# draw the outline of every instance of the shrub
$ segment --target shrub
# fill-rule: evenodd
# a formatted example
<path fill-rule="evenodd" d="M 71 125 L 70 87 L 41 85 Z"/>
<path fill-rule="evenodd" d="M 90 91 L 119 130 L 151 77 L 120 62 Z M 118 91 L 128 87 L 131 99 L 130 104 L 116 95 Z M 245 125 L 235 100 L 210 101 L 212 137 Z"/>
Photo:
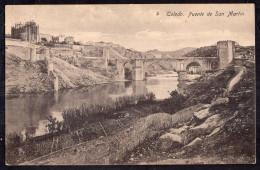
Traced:
<path fill-rule="evenodd" d="M 9 134 L 8 133 L 6 142 L 7 144 L 7 148 L 11 148 L 10 149 L 19 147 L 22 141 L 22 136 L 17 134 L 18 133 L 14 132 Z"/>
<path fill-rule="evenodd" d="M 55 117 L 51 116 L 48 116 L 47 118 L 49 122 L 46 126 L 49 132 L 53 134 L 54 133 L 61 132 L 62 128 L 62 122 L 58 121 Z"/>
<path fill-rule="evenodd" d="M 167 113 L 172 114 L 180 110 L 185 107 L 183 103 L 185 102 L 186 98 L 185 96 L 179 93 L 175 90 L 176 91 L 172 91 L 170 94 L 171 97 L 165 100 L 165 102 L 163 102 L 161 106 L 162 106 L 162 110 Z"/>
<path fill-rule="evenodd" d="M 18 149 L 20 146 L 22 141 L 22 137 L 16 133 L 14 132 L 9 134 L 8 133 L 6 140 L 6 163 L 9 164 L 13 164 L 11 165 L 17 164 L 19 154 L 19 150 Z"/>
<path fill-rule="evenodd" d="M 20 92 L 20 88 L 17 86 L 13 86 L 15 87 L 10 88 L 9 93 L 12 94 L 19 94 Z"/>
<path fill-rule="evenodd" d="M 56 46 L 52 43 L 45 43 L 44 46 L 50 47 L 54 47 Z"/>
<path fill-rule="evenodd" d="M 84 141 L 90 141 L 88 140 L 96 139 L 99 135 L 90 128 L 84 128 L 82 132 L 83 140 Z"/>

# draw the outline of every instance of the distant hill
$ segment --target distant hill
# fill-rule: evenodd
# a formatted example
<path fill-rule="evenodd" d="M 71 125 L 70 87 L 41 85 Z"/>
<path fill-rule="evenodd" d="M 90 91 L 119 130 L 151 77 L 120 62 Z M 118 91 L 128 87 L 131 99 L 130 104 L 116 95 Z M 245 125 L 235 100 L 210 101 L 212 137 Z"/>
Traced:
<path fill-rule="evenodd" d="M 174 51 L 160 51 L 157 49 L 151 50 L 146 52 L 142 52 L 131 49 L 128 49 L 120 45 L 110 42 L 87 42 L 85 45 L 90 49 L 96 48 L 98 50 L 103 50 L 103 48 L 105 48 L 109 49 L 110 53 L 110 59 L 124 59 L 122 58 L 129 59 L 145 59 L 158 58 L 165 57 L 169 58 L 174 57 L 181 57 L 186 54 L 190 52 L 195 50 L 197 48 L 189 47 L 184 48 Z"/>
<path fill-rule="evenodd" d="M 152 50 L 146 52 L 147 54 L 152 55 L 156 58 L 162 58 L 160 57 L 165 58 L 180 57 L 181 57 L 190 52 L 195 50 L 197 48 L 189 47 L 185 47 L 187 48 L 183 48 L 175 51 L 160 51 L 156 49 Z"/>
<path fill-rule="evenodd" d="M 101 55 L 104 48 L 109 50 L 110 58 L 111 59 L 138 59 L 151 58 L 155 58 L 153 55 L 137 51 L 132 49 L 128 49 L 120 45 L 110 42 L 88 42 L 84 45 L 86 46 L 85 49 L 88 50 L 88 49 L 91 50 L 94 48 L 98 51 L 100 51 L 99 55 L 100 54 Z M 100 55 L 99 57 L 101 57 Z"/>
<path fill-rule="evenodd" d="M 193 51 L 197 49 L 198 48 L 190 47 L 185 47 L 187 48 L 183 48 L 175 51 L 170 51 L 164 52 L 164 55 L 168 56 L 166 55 L 173 57 L 181 57 L 188 53 Z"/>

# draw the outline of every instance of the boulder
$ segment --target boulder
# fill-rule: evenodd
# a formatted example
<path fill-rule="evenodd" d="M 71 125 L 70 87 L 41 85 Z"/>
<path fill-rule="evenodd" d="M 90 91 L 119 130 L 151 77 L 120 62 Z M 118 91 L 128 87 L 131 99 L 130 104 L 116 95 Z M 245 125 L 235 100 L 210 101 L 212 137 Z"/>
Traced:
<path fill-rule="evenodd" d="M 185 125 L 179 128 L 173 128 L 169 129 L 169 131 L 171 134 L 175 134 L 179 135 L 183 134 L 186 130 L 187 132 L 188 126 Z"/>
<path fill-rule="evenodd" d="M 163 135 L 159 138 L 162 139 L 169 139 L 174 142 L 182 143 L 182 139 L 181 136 L 175 134 L 167 133 Z"/>
<path fill-rule="evenodd" d="M 197 119 L 202 120 L 208 117 L 209 115 L 209 108 L 204 109 L 197 112 L 194 112 L 194 117 Z"/>
<path fill-rule="evenodd" d="M 203 140 L 201 138 L 197 137 L 196 139 L 191 142 L 187 145 L 184 147 L 189 147 L 194 146 L 201 142 Z"/>
<path fill-rule="evenodd" d="M 229 98 L 226 97 L 226 98 L 219 97 L 211 102 L 211 106 L 222 104 L 227 103 L 229 102 Z"/>
<path fill-rule="evenodd" d="M 180 128 L 172 128 L 169 130 L 171 134 L 179 135 L 181 137 L 183 145 L 184 144 L 188 143 L 187 142 L 187 135 L 188 129 L 191 127 L 189 126 L 185 125 Z"/>
<path fill-rule="evenodd" d="M 182 139 L 179 135 L 168 133 L 164 135 L 163 135 L 158 139 L 160 140 L 157 140 L 156 144 L 158 149 L 162 151 L 169 151 L 167 150 L 171 149 L 178 147 L 181 147 L 182 145 Z"/>
<path fill-rule="evenodd" d="M 214 134 L 218 133 L 221 129 L 221 127 L 217 127 L 219 128 L 214 129 L 212 133 L 210 133 L 207 137 L 213 136 Z"/>
<path fill-rule="evenodd" d="M 221 118 L 220 114 L 215 114 L 217 115 L 214 115 L 206 119 L 206 121 L 200 125 L 195 127 L 188 130 L 188 134 L 187 138 L 189 138 L 186 140 L 191 141 L 195 139 L 200 136 L 205 135 L 207 135 L 214 131 L 214 129 L 215 129 L 223 124 L 222 120 L 221 122 Z"/>

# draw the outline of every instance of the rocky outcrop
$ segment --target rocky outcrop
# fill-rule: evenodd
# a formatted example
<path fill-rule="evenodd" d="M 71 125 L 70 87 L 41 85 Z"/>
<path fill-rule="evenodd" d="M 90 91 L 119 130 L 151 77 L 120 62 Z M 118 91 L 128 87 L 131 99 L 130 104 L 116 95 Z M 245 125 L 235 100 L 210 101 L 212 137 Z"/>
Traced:
<path fill-rule="evenodd" d="M 162 149 L 167 148 L 167 149 L 172 148 L 174 143 L 179 142 L 177 143 L 179 144 L 174 146 L 179 147 L 184 146 L 184 148 L 194 146 L 200 143 L 206 138 L 215 134 L 221 131 L 226 122 L 232 119 L 236 116 L 237 116 L 238 112 L 236 112 L 232 115 L 226 116 L 220 114 L 216 114 L 210 113 L 210 107 L 214 106 L 219 104 L 228 103 L 228 98 L 220 98 L 222 97 L 215 99 L 211 104 L 203 105 L 198 110 L 193 112 L 193 115 L 190 122 L 193 122 L 191 123 L 187 122 L 183 125 L 178 127 L 179 128 L 170 128 L 166 134 L 162 135 L 159 139 L 160 142 L 163 138 L 169 140 L 167 141 L 169 146 L 167 147 L 165 146 L 161 147 Z M 173 142 L 169 142 L 170 139 Z M 166 143 L 167 142 L 162 143 L 165 145 Z"/>
<path fill-rule="evenodd" d="M 215 114 L 217 115 L 214 115 L 210 117 L 203 123 L 198 126 L 195 127 L 190 129 L 189 130 L 187 135 L 188 141 L 191 141 L 198 137 L 207 135 L 211 133 L 215 128 L 219 127 L 219 126 L 222 122 L 221 123 L 221 118 L 220 114 Z"/>
<path fill-rule="evenodd" d="M 187 145 L 184 147 L 189 147 L 194 146 L 200 143 L 202 140 L 201 138 L 197 137 L 196 139 L 191 142 Z"/>
<path fill-rule="evenodd" d="M 197 119 L 202 120 L 208 117 L 209 115 L 209 108 L 205 108 L 207 109 L 204 109 L 194 113 L 194 117 Z"/>
<path fill-rule="evenodd" d="M 170 133 L 165 133 L 167 134 L 162 135 L 157 142 L 157 148 L 163 151 L 167 151 L 167 150 L 172 148 L 181 147 L 182 145 L 182 137 L 178 135 Z"/>
<path fill-rule="evenodd" d="M 229 102 L 229 98 L 226 97 L 226 98 L 219 97 L 211 102 L 211 106 L 219 105 L 220 104 L 224 104 Z"/>

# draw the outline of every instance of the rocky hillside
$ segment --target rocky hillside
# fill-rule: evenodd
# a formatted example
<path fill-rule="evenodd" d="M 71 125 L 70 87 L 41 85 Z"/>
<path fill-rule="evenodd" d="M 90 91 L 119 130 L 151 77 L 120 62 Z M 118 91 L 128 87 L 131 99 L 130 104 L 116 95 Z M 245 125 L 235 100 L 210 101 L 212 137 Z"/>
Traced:
<path fill-rule="evenodd" d="M 235 56 L 235 57 L 242 58 L 252 58 L 255 54 L 255 47 L 253 46 L 241 46 L 237 45 L 235 48 L 236 53 Z"/>
<path fill-rule="evenodd" d="M 33 94 L 41 92 L 45 92 L 49 91 L 53 89 L 53 85 L 51 77 L 47 77 L 47 70 L 46 63 L 41 61 L 40 61 L 33 63 L 27 60 L 25 60 L 21 58 L 14 54 L 10 54 L 7 50 L 5 57 L 6 67 L 6 77 L 5 81 L 6 85 L 6 94 L 9 95 L 16 95 L 26 93 L 33 93 Z"/>
<path fill-rule="evenodd" d="M 185 57 L 217 57 L 217 47 L 215 46 L 205 46 L 207 47 L 202 47 L 188 53 L 183 56 Z"/>
<path fill-rule="evenodd" d="M 188 90 L 187 97 L 183 104 L 193 105 L 193 107 L 188 107 L 174 114 L 164 121 L 165 126 L 172 121 L 179 119 L 179 124 L 173 126 L 167 130 L 157 134 L 151 138 L 146 140 L 132 151 L 126 155 L 123 161 L 127 161 L 130 164 L 220 164 L 233 164 L 254 163 L 255 161 L 255 88 L 254 84 L 255 80 L 254 63 L 247 62 L 245 63 L 236 63 L 240 66 L 232 66 L 227 70 L 223 72 L 217 72 L 212 75 L 203 76 L 194 84 L 187 87 Z M 239 80 L 235 85 L 228 84 L 229 80 L 233 80 L 238 78 Z M 182 118 L 178 118 L 178 114 L 184 115 Z M 186 122 L 182 120 L 186 117 Z M 228 87 L 233 86 L 232 89 Z"/>
<path fill-rule="evenodd" d="M 199 48 L 198 48 L 183 55 L 185 57 L 217 57 L 217 46 L 213 45 L 211 46 L 207 46 Z M 253 46 L 241 46 L 238 44 L 236 44 L 235 47 L 235 58 L 251 58 L 254 54 L 255 56 L 255 47 Z"/>
<path fill-rule="evenodd" d="M 35 62 L 31 62 L 30 60 L 28 48 L 19 46 L 7 46 L 6 49 L 6 94 L 11 95 L 16 95 L 28 93 L 32 94 L 36 94 L 41 92 L 45 92 L 53 90 L 53 77 L 47 75 L 47 65 L 46 61 L 42 60 Z M 109 81 L 109 78 L 101 73 L 104 70 L 98 70 L 94 72 L 89 69 L 85 68 L 79 68 L 63 60 L 56 57 L 52 57 L 49 61 L 53 63 L 54 68 L 54 72 L 59 78 L 59 84 L 60 88 L 70 88 L 88 85 L 96 84 Z"/>
<path fill-rule="evenodd" d="M 109 80 L 109 78 L 101 75 L 97 72 L 94 72 L 89 69 L 84 68 L 86 69 L 79 68 L 61 59 L 54 57 L 50 59 L 53 64 L 54 68 L 54 72 L 57 77 L 59 77 L 59 84 L 60 88 L 71 88 L 89 85 L 97 84 L 110 81 Z"/>

